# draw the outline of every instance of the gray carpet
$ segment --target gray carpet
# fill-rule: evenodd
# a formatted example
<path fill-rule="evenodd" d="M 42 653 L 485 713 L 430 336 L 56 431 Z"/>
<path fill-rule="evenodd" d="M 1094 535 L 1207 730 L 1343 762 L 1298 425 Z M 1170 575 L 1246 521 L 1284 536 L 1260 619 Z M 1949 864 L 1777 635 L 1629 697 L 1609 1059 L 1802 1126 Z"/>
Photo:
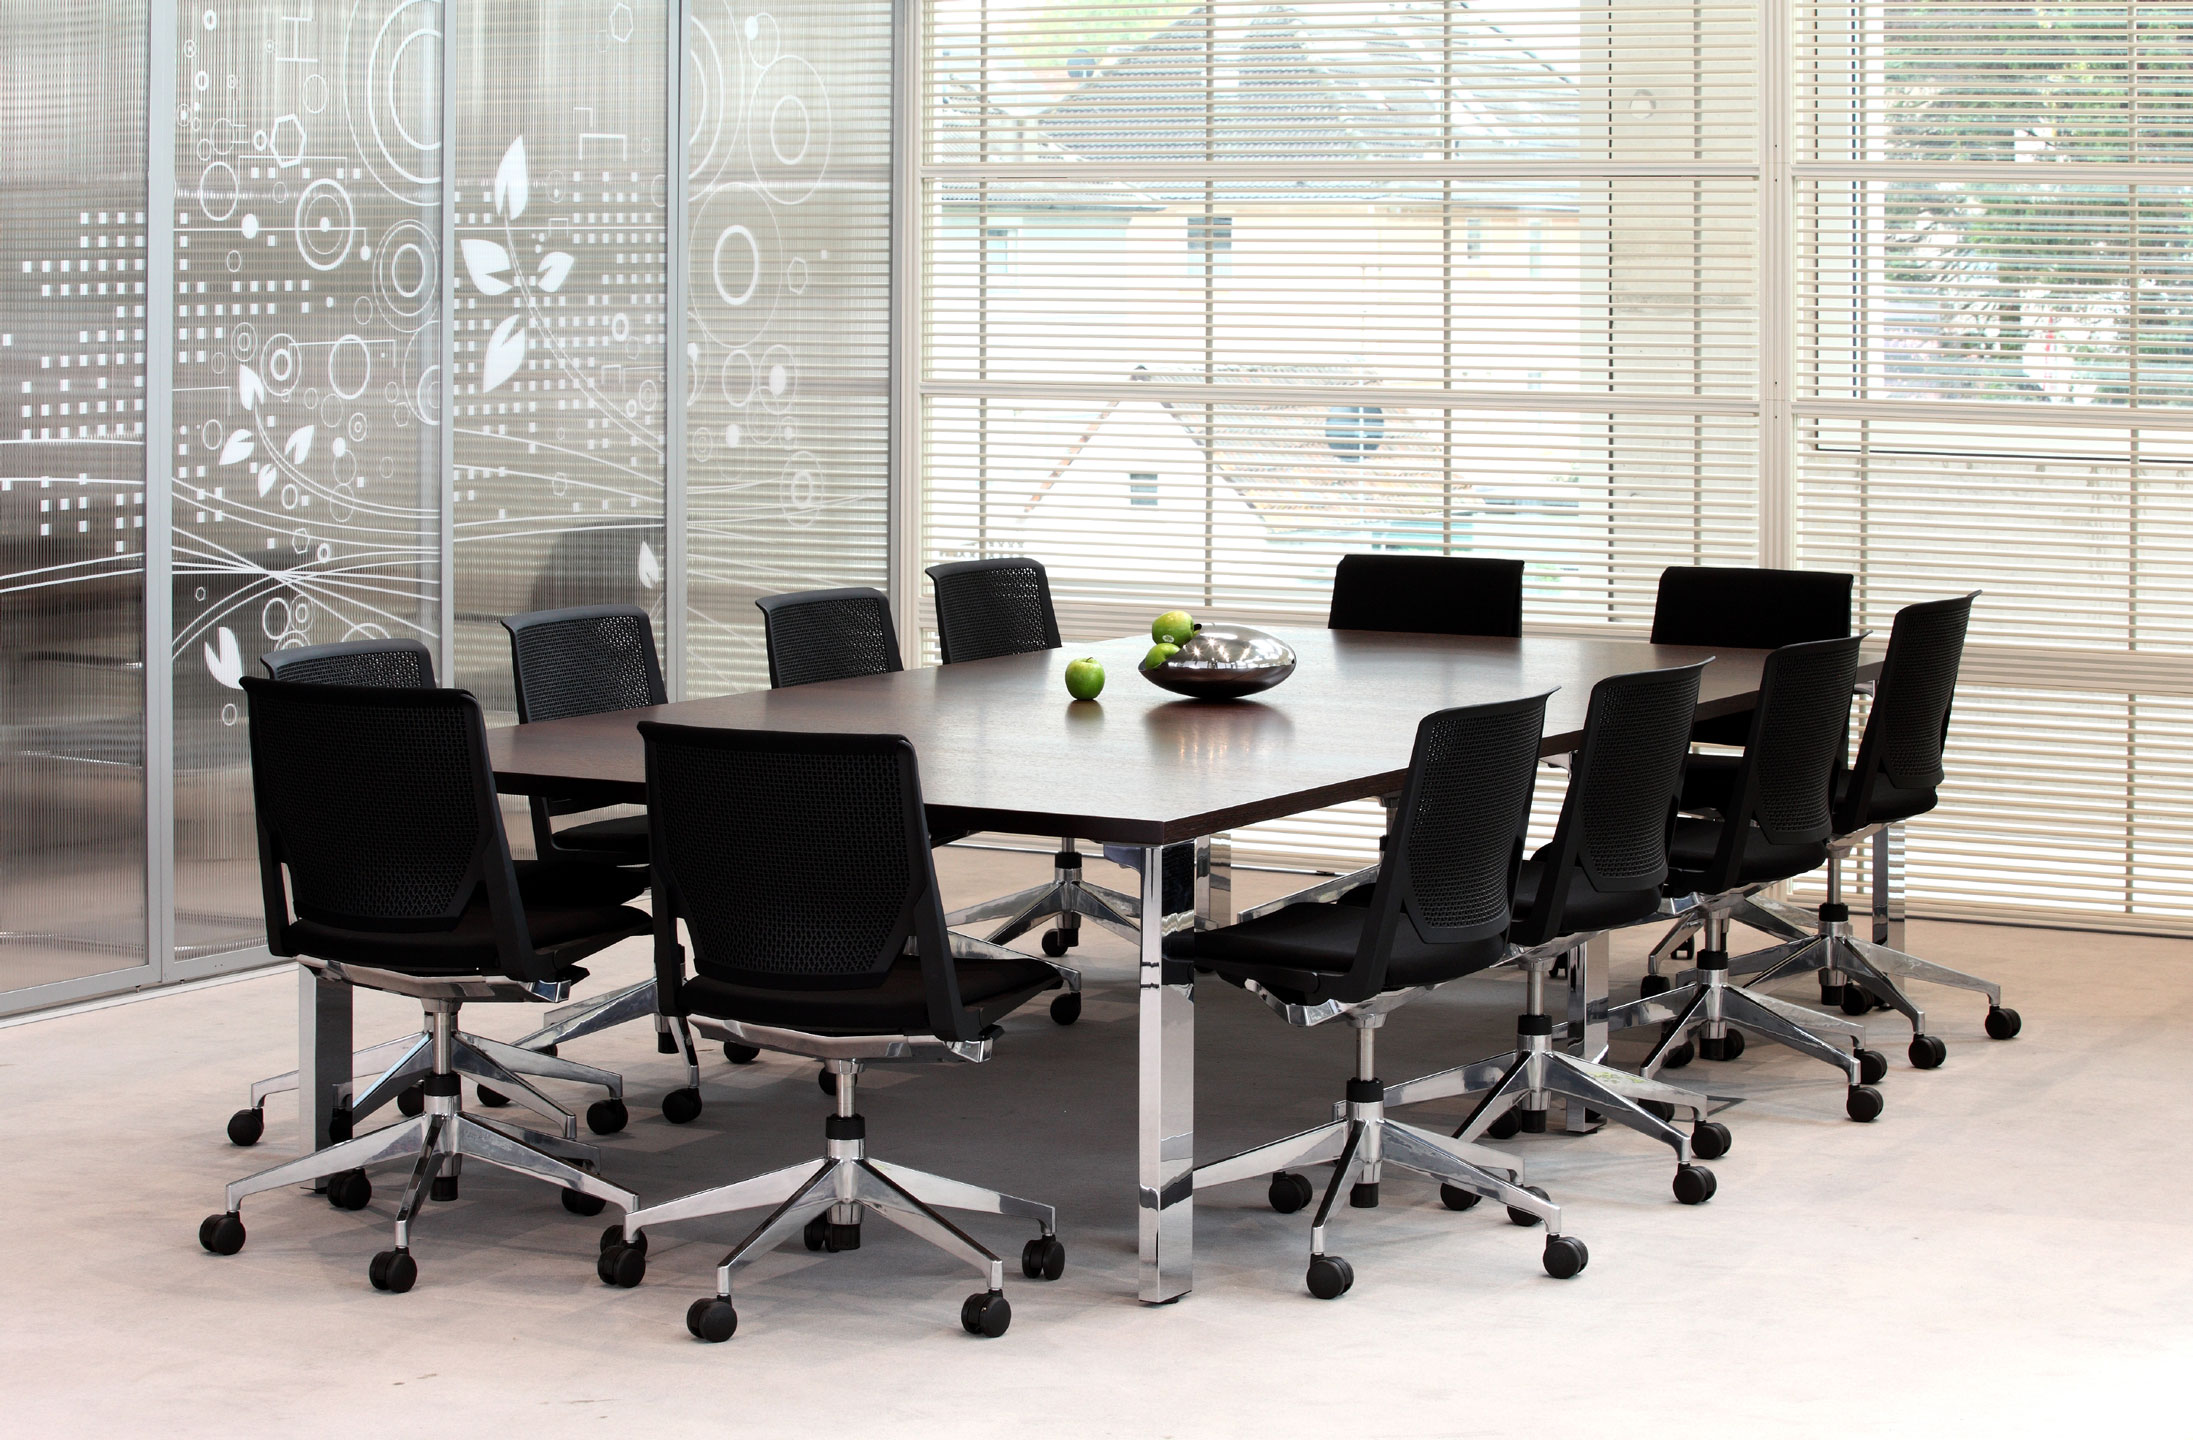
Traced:
<path fill-rule="evenodd" d="M 1274 1215 L 1256 1181 L 1200 1199 L 1196 1293 L 1168 1308 L 1134 1301 L 1135 1014 L 1124 945 L 1092 942 L 1086 1018 L 1062 1030 L 1037 1006 L 1011 1021 L 992 1064 L 906 1067 L 863 1082 L 873 1154 L 1055 1202 L 1071 1266 L 1055 1285 L 1010 1278 L 1012 1333 L 979 1342 L 956 1324 L 974 1272 L 880 1223 L 855 1254 L 813 1256 L 795 1244 L 743 1272 L 738 1336 L 717 1348 L 687 1338 L 681 1316 L 747 1218 L 658 1231 L 644 1287 L 611 1291 L 591 1273 L 599 1221 L 571 1217 L 546 1188 L 475 1168 L 458 1203 L 430 1207 L 415 1233 L 419 1287 L 400 1298 L 369 1289 L 365 1264 L 387 1240 L 394 1176 L 361 1214 L 288 1192 L 247 1203 L 248 1247 L 232 1259 L 205 1255 L 193 1235 L 226 1180 L 283 1157 L 294 1141 L 290 1101 L 272 1102 L 266 1141 L 248 1153 L 227 1144 L 221 1126 L 252 1078 L 292 1064 L 296 982 L 288 972 L 0 1029 L 14 1243 L 0 1271 L 0 1388 L 13 1434 L 525 1434 L 1270 1435 L 2052 1435 L 2116 1424 L 2138 1434 L 2184 1433 L 2177 1374 L 2193 1346 L 2193 1270 L 2185 1211 L 2192 972 L 2183 943 L 1919 923 L 1912 948 L 2001 978 L 2027 1022 L 2018 1041 L 1986 1041 L 1977 997 L 1927 991 L 1951 1057 L 1939 1073 L 1908 1069 L 1901 1022 L 1881 1020 L 1875 1044 L 1894 1060 L 1879 1124 L 1848 1123 L 1833 1071 L 1765 1047 L 1677 1075 L 1737 1098 L 1718 1197 L 1696 1209 L 1672 1201 L 1668 1152 L 1628 1132 L 1512 1142 L 1592 1251 L 1584 1276 L 1558 1283 L 1539 1270 L 1540 1231 L 1513 1228 L 1495 1206 L 1447 1213 L 1429 1186 L 1396 1178 L 1378 1212 L 1341 1212 L 1334 1247 L 1356 1266 L 1356 1289 L 1333 1304 L 1305 1294 L 1306 1218 Z M 678 1074 L 641 1028 L 591 1038 L 567 1052 L 627 1075 L 635 1123 L 605 1143 L 605 1171 L 652 1200 L 817 1155 L 825 1106 L 807 1061 L 705 1066 L 706 1113 L 691 1127 L 669 1127 L 652 1105 Z M 1240 992 L 1208 984 L 1199 993 L 1199 1156 L 1211 1158 L 1321 1119 L 1348 1070 L 1347 1031 L 1293 1032 Z M 1384 1033 L 1381 1067 L 1389 1081 L 1506 1047 L 1521 984 L 1503 976 L 1465 983 L 1398 1014 Z M 1042 858 L 961 852 L 947 867 L 954 898 L 993 893 L 1042 874 Z M 413 1028 L 417 1009 L 369 995 L 359 1002 L 360 1042 Z M 1026 1236 L 1020 1223 L 974 1216 L 968 1228 L 1011 1257 Z M 536 1017 L 479 1005 L 467 1026 L 514 1037 Z M 638 941 L 597 967 L 605 985 L 645 966 Z M 1243 875 L 1244 901 L 1284 888 L 1279 877 Z M 1410 1111 L 1428 1123 L 1462 1113 L 1453 1101 Z M 1638 966 L 1621 963 L 1615 993 L 1633 991 Z"/>

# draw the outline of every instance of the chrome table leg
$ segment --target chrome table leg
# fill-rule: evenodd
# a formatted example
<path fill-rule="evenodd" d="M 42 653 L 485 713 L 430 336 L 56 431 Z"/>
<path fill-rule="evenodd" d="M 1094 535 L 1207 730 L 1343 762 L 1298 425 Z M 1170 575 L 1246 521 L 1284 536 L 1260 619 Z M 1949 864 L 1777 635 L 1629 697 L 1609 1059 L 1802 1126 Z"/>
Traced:
<path fill-rule="evenodd" d="M 1140 847 L 1140 932 L 1138 938 L 1139 1071 L 1138 1136 L 1139 1297 L 1148 1304 L 1176 1300 L 1192 1288 L 1194 1160 L 1194 972 L 1190 962 L 1167 960 L 1162 949 L 1168 931 L 1190 929 L 1194 924 L 1193 902 L 1178 912 L 1168 912 L 1165 879 L 1165 846 Z"/>

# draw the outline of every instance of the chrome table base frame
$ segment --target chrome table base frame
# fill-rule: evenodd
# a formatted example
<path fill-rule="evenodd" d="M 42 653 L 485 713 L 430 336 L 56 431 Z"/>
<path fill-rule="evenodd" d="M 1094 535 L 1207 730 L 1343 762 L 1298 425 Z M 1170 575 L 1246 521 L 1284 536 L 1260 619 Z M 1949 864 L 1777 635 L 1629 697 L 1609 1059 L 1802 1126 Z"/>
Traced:
<path fill-rule="evenodd" d="M 974 1265 L 992 1295 L 1002 1291 L 1004 1269 L 1002 1259 L 939 1212 L 944 1208 L 1033 1219 L 1042 1237 L 1056 1237 L 1055 1208 L 1015 1196 L 867 1157 L 863 1122 L 856 1109 L 857 1078 L 865 1062 L 859 1059 L 831 1059 L 826 1063 L 837 1076 L 837 1110 L 823 1160 L 818 1163 L 802 1163 L 642 1209 L 627 1210 L 622 1226 L 625 1245 L 637 1243 L 646 1227 L 711 1217 L 768 1205 L 772 1212 L 725 1256 L 717 1268 L 716 1299 L 731 1302 L 733 1272 L 823 1217 L 837 1227 L 858 1225 L 862 1210 L 875 1212 L 929 1243 Z"/>

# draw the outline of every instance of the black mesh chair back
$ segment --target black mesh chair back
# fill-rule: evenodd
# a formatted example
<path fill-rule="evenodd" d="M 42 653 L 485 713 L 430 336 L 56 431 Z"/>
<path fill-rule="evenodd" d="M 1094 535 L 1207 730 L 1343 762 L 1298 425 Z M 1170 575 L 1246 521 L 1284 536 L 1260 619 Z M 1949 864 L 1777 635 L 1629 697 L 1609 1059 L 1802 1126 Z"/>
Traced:
<path fill-rule="evenodd" d="M 659 944 L 667 916 L 686 919 L 695 974 L 728 984 L 786 991 L 840 991 L 880 985 L 912 941 L 920 955 L 932 1022 L 944 1039 L 971 1039 L 959 995 L 929 850 L 917 764 L 912 746 L 900 736 L 746 731 L 643 722 Z"/>
<path fill-rule="evenodd" d="M 1027 557 L 1007 557 L 936 565 L 926 570 L 934 584 L 941 661 L 950 664 L 1057 648 L 1061 643 L 1044 566 Z"/>
<path fill-rule="evenodd" d="M 295 684 L 246 677 L 254 790 L 269 944 L 276 954 L 295 955 L 287 916 L 346 931 L 395 936 L 453 929 L 483 885 L 504 972 L 519 980 L 552 978 L 528 940 L 488 759 L 483 717 L 476 699 L 464 690 Z M 288 869 L 288 905 L 280 870 Z"/>
<path fill-rule="evenodd" d="M 423 643 L 408 639 L 373 639 L 271 651 L 260 660 L 270 679 L 300 684 L 433 688 L 435 683 L 431 654 Z"/>
<path fill-rule="evenodd" d="M 668 700 L 647 611 L 639 607 L 610 605 L 543 611 L 509 617 L 501 622 L 510 636 L 518 717 L 526 723 L 664 704 Z"/>
<path fill-rule="evenodd" d="M 1450 946 L 1503 938 L 1508 932 L 1540 752 L 1547 694 L 1518 700 L 1435 712 L 1421 720 L 1381 874 L 1368 901 L 1369 914 L 1350 973 L 1331 988 L 1331 997 L 1346 1003 L 1371 998 L 1386 989 L 1388 964 L 1406 924 L 1426 946 Z"/>
<path fill-rule="evenodd" d="M 1525 563 L 1519 560 L 1378 553 L 1344 555 L 1335 570 L 1328 628 L 1518 638 L 1522 632 L 1522 584 Z"/>
<path fill-rule="evenodd" d="M 856 587 L 793 593 L 763 598 L 756 602 L 763 614 L 771 683 L 776 688 L 896 671 L 903 669 L 887 596 L 872 588 Z"/>
<path fill-rule="evenodd" d="M 1671 567 L 1661 573 L 1650 640 L 1657 644 L 1770 649 L 1803 642 L 1843 637 L 1850 633 L 1853 577 L 1847 574 L 1784 569 L 1724 567 Z"/>
<path fill-rule="evenodd" d="M 1705 661 L 1687 666 L 1608 677 L 1593 687 L 1581 745 L 1572 764 L 1569 785 L 1553 838 L 1537 858 L 1546 870 L 1524 929 L 1534 945 L 1566 933 L 1569 892 L 1579 878 L 1603 896 L 1636 895 L 1644 912 L 1656 907 L 1658 892 L 1669 872 L 1668 848 Z"/>
<path fill-rule="evenodd" d="M 1839 834 L 1858 829 L 1878 818 L 1902 819 L 1915 812 L 1914 806 L 1930 808 L 1944 776 L 1943 758 L 1946 733 L 1972 607 L 1979 592 L 1905 607 L 1896 616 L 1875 695 L 1836 826 Z"/>

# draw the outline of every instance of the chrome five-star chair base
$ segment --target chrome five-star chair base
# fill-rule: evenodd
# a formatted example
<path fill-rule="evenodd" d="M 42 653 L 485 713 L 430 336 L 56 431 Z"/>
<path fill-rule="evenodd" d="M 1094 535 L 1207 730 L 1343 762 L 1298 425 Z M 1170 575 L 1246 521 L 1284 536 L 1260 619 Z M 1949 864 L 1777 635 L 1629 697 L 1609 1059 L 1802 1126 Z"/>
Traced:
<path fill-rule="evenodd" d="M 1643 1076 L 1654 1079 L 1661 1068 L 1686 1066 L 1692 1059 L 1733 1060 L 1745 1049 L 1745 1034 L 1776 1042 L 1843 1071 L 1847 1080 L 1846 1112 L 1853 1121 L 1870 1121 L 1879 1117 L 1884 1102 L 1873 1084 L 1886 1074 L 1886 1058 L 1866 1048 L 1864 1026 L 1730 984 L 1726 939 L 1730 913 L 1744 896 L 1731 894 L 1701 901 L 1705 928 L 1692 979 L 1667 989 L 1665 976 L 1648 975 L 1645 993 L 1636 1000 L 1608 1008 L 1609 1031 L 1661 1022 L 1665 1031 L 1638 1069 Z"/>
<path fill-rule="evenodd" d="M 595 1175 L 598 1153 L 593 1147 L 461 1111 L 457 1060 L 456 1001 L 426 1000 L 431 1065 L 424 1081 L 424 1112 L 228 1184 L 223 1213 L 207 1217 L 199 1229 L 200 1245 L 214 1254 L 233 1255 L 242 1248 L 246 1237 L 239 1211 L 244 1198 L 274 1189 L 324 1183 L 329 1203 L 346 1210 L 364 1209 L 373 1194 L 368 1169 L 411 1160 L 412 1170 L 395 1215 L 395 1248 L 376 1255 L 369 1268 L 369 1280 L 379 1290 L 403 1292 L 415 1282 L 418 1268 L 410 1253 L 410 1230 L 424 1201 L 458 1199 L 459 1172 L 465 1157 L 559 1186 L 566 1209 L 581 1215 L 596 1215 L 610 1202 L 628 1211 L 638 1206 L 637 1196 Z"/>
<path fill-rule="evenodd" d="M 1041 948 L 1061 977 L 1064 990 L 1051 1001 L 1052 1019 L 1062 1025 L 1071 1025 L 1081 1016 L 1081 977 L 1078 969 L 1055 963 L 1079 942 L 1080 921 L 1085 916 L 1132 943 L 1139 943 L 1140 901 L 1123 893 L 1083 880 L 1081 857 L 1072 838 L 1067 837 L 1054 857 L 1054 880 L 947 913 L 946 924 L 954 930 L 1000 920 L 983 938 L 990 944 L 1003 946 L 1048 920 L 1056 922 L 1042 937 Z"/>
<path fill-rule="evenodd" d="M 1004 1269 L 1002 1259 L 939 1212 L 941 1208 L 1032 1218 L 1040 1232 L 1022 1251 L 1022 1272 L 1030 1279 L 1056 1279 L 1064 1272 L 1065 1248 L 1057 1238 L 1054 1207 L 866 1157 L 865 1122 L 854 1106 L 862 1059 L 829 1058 L 826 1063 L 836 1079 L 837 1111 L 826 1122 L 826 1157 L 630 1212 L 603 1233 L 596 1272 L 605 1283 L 627 1288 L 639 1285 L 646 1275 L 647 1227 L 768 1206 L 771 1214 L 718 1263 L 716 1292 L 692 1303 L 687 1314 L 687 1330 L 697 1338 L 714 1343 L 730 1339 L 739 1324 L 732 1297 L 732 1272 L 800 1233 L 808 1250 L 838 1252 L 860 1248 L 860 1216 L 874 1211 L 949 1254 L 970 1262 L 981 1274 L 986 1288 L 965 1299 L 960 1322 L 971 1333 L 993 1337 L 1006 1333 L 1012 1311 L 1002 1292 Z"/>
<path fill-rule="evenodd" d="M 1555 1278 L 1571 1278 L 1589 1263 L 1584 1242 L 1561 1232 L 1561 1209 L 1540 1189 L 1521 1186 L 1521 1167 L 1513 1157 L 1386 1117 L 1387 1089 L 1375 1076 L 1375 1034 L 1390 1009 L 1426 991 L 1397 991 L 1342 1012 L 1357 1035 L 1357 1066 L 1335 1120 L 1194 1169 L 1193 1185 L 1196 1192 L 1270 1173 L 1269 1203 L 1282 1214 L 1305 1207 L 1315 1195 L 1310 1180 L 1289 1168 L 1329 1164 L 1334 1167 L 1312 1221 L 1307 1286 L 1318 1299 L 1335 1299 L 1352 1287 L 1354 1276 L 1348 1261 L 1327 1251 L 1327 1232 L 1337 1200 L 1345 1190 L 1352 1208 L 1377 1208 L 1384 1171 L 1390 1166 L 1440 1182 L 1441 1199 L 1449 1209 L 1467 1210 L 1485 1198 L 1504 1203 L 1514 1224 L 1547 1226 L 1543 1268 Z M 1285 1014 L 1291 1008 L 1265 994 L 1266 1003 Z M 1288 1016 L 1290 1023 L 1316 1023 L 1307 1017 Z"/>
<path fill-rule="evenodd" d="M 1670 1147 L 1678 1160 L 1672 1190 L 1684 1204 L 1699 1204 L 1717 1193 L 1717 1178 L 1695 1159 L 1715 1159 L 1729 1151 L 1731 1140 L 1727 1127 L 1707 1118 L 1709 1097 L 1554 1048 L 1553 1024 L 1544 1004 L 1545 975 L 1558 956 L 1571 956 L 1572 963 L 1583 963 L 1565 939 L 1524 954 L 1516 961 L 1525 970 L 1528 989 L 1526 1012 L 1518 1017 L 1518 1047 L 1504 1054 L 1388 1087 L 1385 1102 L 1394 1106 L 1487 1091 L 1453 1137 L 1468 1143 L 1484 1137 L 1503 1141 L 1519 1133 L 1545 1133 L 1550 1099 L 1556 1095 L 1598 1117 L 1611 1118 Z M 1694 1127 L 1689 1135 L 1669 1124 L 1679 1110 L 1692 1116 Z"/>

